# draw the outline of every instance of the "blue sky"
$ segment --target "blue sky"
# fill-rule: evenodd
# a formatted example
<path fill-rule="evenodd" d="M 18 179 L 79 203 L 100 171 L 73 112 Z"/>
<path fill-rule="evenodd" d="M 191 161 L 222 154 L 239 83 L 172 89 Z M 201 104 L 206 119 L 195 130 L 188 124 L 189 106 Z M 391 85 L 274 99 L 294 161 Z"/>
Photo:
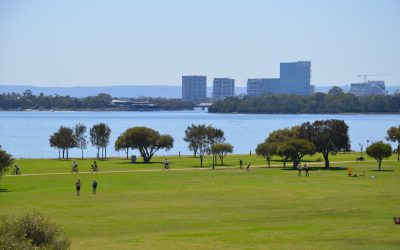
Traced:
<path fill-rule="evenodd" d="M 400 0 L 338 0 L 334 1 L 322 0 L 245 1 L 211 0 L 128 1 L 118 0 L 109 1 L 47 0 L 0 0 L 0 84 L 31 84 L 41 86 L 115 85 L 133 84 L 148 85 L 160 84 L 180 85 L 182 75 L 195 74 L 207 75 L 209 86 L 214 77 L 235 77 L 237 86 L 245 86 L 247 78 L 266 77 L 279 77 L 279 62 L 305 60 L 312 60 L 312 85 L 341 85 L 359 81 L 358 74 L 391 74 L 373 77 L 369 79 L 385 79 L 388 85 L 400 84 Z"/>

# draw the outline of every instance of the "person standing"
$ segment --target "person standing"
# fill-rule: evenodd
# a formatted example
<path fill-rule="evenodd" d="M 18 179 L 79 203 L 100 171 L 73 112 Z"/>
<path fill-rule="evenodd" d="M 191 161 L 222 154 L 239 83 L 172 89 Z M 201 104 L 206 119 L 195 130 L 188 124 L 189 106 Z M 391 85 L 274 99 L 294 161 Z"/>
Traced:
<path fill-rule="evenodd" d="M 92 184 L 93 192 L 93 194 L 96 194 L 97 186 L 98 184 L 96 180 L 95 181 L 95 177 Z"/>
<path fill-rule="evenodd" d="M 301 167 L 301 163 L 298 163 L 297 168 L 298 172 L 298 176 L 301 176 L 301 171 L 302 171 Z"/>
<path fill-rule="evenodd" d="M 76 190 L 77 193 L 76 193 L 78 197 L 80 195 L 81 183 L 79 178 L 78 180 L 75 184 Z"/>
<path fill-rule="evenodd" d="M 248 172 L 250 169 L 250 161 L 249 161 L 246 168 Z"/>
<path fill-rule="evenodd" d="M 240 168 L 241 170 L 243 167 L 243 163 L 242 159 L 239 160 Z"/>
<path fill-rule="evenodd" d="M 308 175 L 309 177 L 309 168 L 307 164 L 306 163 L 304 165 L 304 169 L 307 177 Z"/>

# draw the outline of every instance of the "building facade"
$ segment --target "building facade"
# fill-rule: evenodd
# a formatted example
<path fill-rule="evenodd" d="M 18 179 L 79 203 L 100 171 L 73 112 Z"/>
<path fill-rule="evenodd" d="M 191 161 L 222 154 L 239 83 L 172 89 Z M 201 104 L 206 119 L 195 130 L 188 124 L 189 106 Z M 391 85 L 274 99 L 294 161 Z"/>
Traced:
<path fill-rule="evenodd" d="M 294 94 L 309 95 L 313 93 L 313 88 L 311 85 L 311 61 L 299 61 L 297 62 L 290 62 L 280 63 L 280 81 L 281 89 L 283 94 Z"/>
<path fill-rule="evenodd" d="M 248 79 L 247 86 L 247 94 L 250 96 L 258 96 L 266 93 L 283 94 L 292 94 L 309 95 L 314 92 L 314 86 L 311 85 L 311 61 L 299 61 L 297 62 L 292 62 L 280 63 L 280 78 L 268 78 Z"/>
<path fill-rule="evenodd" d="M 213 82 L 213 86 L 212 99 L 215 100 L 221 100 L 227 97 L 231 97 L 235 95 L 235 80 L 230 78 L 214 78 Z"/>
<path fill-rule="evenodd" d="M 280 89 L 280 82 L 279 78 L 257 78 L 253 79 L 248 79 L 247 84 L 247 95 L 252 96 L 258 96 L 262 95 L 266 93 L 279 93 Z"/>
<path fill-rule="evenodd" d="M 182 76 L 182 98 L 183 100 L 192 101 L 200 101 L 206 99 L 206 85 L 207 83 L 206 76 Z"/>
<path fill-rule="evenodd" d="M 376 95 L 384 95 L 388 93 L 385 89 L 385 82 L 383 81 L 366 81 L 368 82 L 360 83 L 351 83 L 349 93 L 353 94 L 356 96 Z"/>

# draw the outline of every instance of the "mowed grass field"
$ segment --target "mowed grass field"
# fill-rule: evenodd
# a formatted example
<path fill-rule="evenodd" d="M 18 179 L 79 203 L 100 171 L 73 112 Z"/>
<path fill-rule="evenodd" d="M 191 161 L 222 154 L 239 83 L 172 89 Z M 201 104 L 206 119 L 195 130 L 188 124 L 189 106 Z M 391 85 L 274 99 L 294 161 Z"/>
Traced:
<path fill-rule="evenodd" d="M 59 224 L 72 242 L 71 249 L 364 249 L 400 249 L 400 226 L 393 223 L 392 216 L 400 216 L 400 167 L 395 156 L 383 162 L 383 171 L 377 171 L 377 162 L 367 157 L 366 162 L 356 163 L 357 153 L 332 155 L 332 170 L 324 170 L 320 155 L 305 158 L 303 162 L 309 162 L 311 169 L 309 177 L 297 176 L 297 171 L 290 170 L 291 162 L 285 170 L 281 162 L 273 161 L 271 168 L 266 168 L 266 161 L 253 155 L 228 155 L 225 160 L 226 167 L 217 166 L 215 171 L 210 169 L 211 158 L 205 159 L 205 168 L 199 168 L 199 160 L 189 156 L 169 157 L 172 169 L 162 172 L 162 157 L 156 157 L 151 164 L 130 164 L 127 160 L 113 158 L 98 162 L 100 172 L 93 174 L 88 171 L 93 160 L 78 160 L 80 173 L 76 174 L 70 172 L 72 160 L 44 159 L 20 159 L 16 162 L 21 166 L 22 176 L 3 176 L 0 181 L 0 215 L 18 215 L 33 211 L 39 211 Z M 238 169 L 239 159 L 252 164 L 250 171 Z M 82 183 L 81 197 L 76 196 L 74 184 L 79 177 Z M 99 184 L 96 196 L 91 193 L 91 185 L 94 176 Z M 353 167 L 353 173 L 358 175 L 366 173 L 365 177 L 347 177 L 347 167 Z"/>

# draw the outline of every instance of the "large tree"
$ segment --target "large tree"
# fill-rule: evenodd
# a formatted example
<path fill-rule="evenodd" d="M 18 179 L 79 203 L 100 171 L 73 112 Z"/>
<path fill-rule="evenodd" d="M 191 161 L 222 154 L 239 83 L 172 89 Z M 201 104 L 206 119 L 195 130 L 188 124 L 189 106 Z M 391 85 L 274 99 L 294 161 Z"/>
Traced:
<path fill-rule="evenodd" d="M 224 164 L 223 159 L 224 161 L 224 157 L 228 154 L 226 153 L 232 153 L 233 151 L 233 147 L 231 144 L 227 143 L 223 143 L 219 144 L 215 144 L 211 146 L 211 151 L 213 155 L 214 156 L 218 156 L 220 159 L 222 167 Z M 214 166 L 216 164 L 213 164 L 213 168 Z M 216 157 L 215 158 L 216 160 Z"/>
<path fill-rule="evenodd" d="M 130 148 L 134 149 L 138 149 L 140 153 L 143 158 L 144 163 L 148 163 L 156 152 L 160 149 L 165 148 L 163 149 L 170 150 L 173 146 L 174 140 L 169 134 L 162 135 L 161 136 L 159 132 L 147 127 L 134 127 L 126 130 L 122 136 L 124 136 L 126 141 Z"/>
<path fill-rule="evenodd" d="M 367 155 L 375 159 L 378 163 L 379 171 L 381 170 L 381 166 L 382 160 L 391 156 L 392 154 L 392 148 L 390 144 L 387 144 L 382 141 L 378 141 L 373 143 L 366 148 L 366 151 Z"/>
<path fill-rule="evenodd" d="M 74 129 L 74 134 L 76 142 L 77 148 L 81 149 L 81 157 L 83 160 L 83 150 L 86 149 L 87 145 L 87 139 L 86 141 L 87 136 L 86 135 L 86 131 L 87 129 L 85 125 L 80 123 L 76 125 Z"/>
<path fill-rule="evenodd" d="M 315 146 L 310 142 L 304 139 L 294 138 L 290 138 L 281 146 L 281 150 L 286 152 L 286 153 L 290 158 L 293 162 L 293 168 L 296 168 L 297 165 L 300 161 L 305 155 L 314 155 L 316 151 Z"/>
<path fill-rule="evenodd" d="M 211 146 L 217 144 L 223 143 L 225 140 L 224 134 L 222 130 L 215 128 L 210 125 L 201 124 L 197 125 L 192 124 L 192 125 L 187 127 L 185 131 L 185 141 L 189 144 L 188 148 L 193 151 L 196 150 L 197 154 L 200 159 L 200 166 L 203 167 L 203 160 L 205 155 L 211 152 Z M 188 134 L 191 137 L 187 137 Z"/>
<path fill-rule="evenodd" d="M 400 126 L 398 127 L 392 126 L 394 127 L 390 127 L 387 132 L 386 140 L 393 142 L 397 142 L 397 160 L 400 161 Z"/>
<path fill-rule="evenodd" d="M 318 120 L 312 123 L 308 122 L 302 124 L 300 128 L 300 136 L 305 139 L 310 141 L 315 145 L 316 151 L 322 153 L 325 161 L 325 168 L 329 168 L 329 154 L 335 152 L 343 150 L 344 151 L 350 151 L 350 141 L 348 133 L 348 127 L 346 123 L 342 120 L 331 119 L 329 120 Z"/>
<path fill-rule="evenodd" d="M 264 142 L 262 143 L 257 145 L 256 150 L 256 154 L 265 158 L 266 158 L 268 165 L 269 169 L 270 167 L 270 162 L 273 156 L 277 154 L 278 152 L 278 148 L 279 148 L 278 144 L 273 142 L 269 143 L 268 142 Z"/>
<path fill-rule="evenodd" d="M 76 147 L 76 142 L 73 129 L 68 127 L 62 126 L 61 125 L 57 132 L 54 133 L 50 136 L 49 141 L 51 147 L 57 148 L 62 151 L 62 157 L 64 160 L 65 156 L 68 161 L 69 157 L 69 149 Z"/>
<path fill-rule="evenodd" d="M 97 154 L 99 158 L 100 150 L 101 148 L 101 159 L 107 158 L 107 146 L 108 146 L 111 133 L 111 129 L 110 128 L 107 124 L 103 123 L 101 123 L 94 125 L 90 130 L 90 140 L 93 146 L 97 147 Z"/>
<path fill-rule="evenodd" d="M 8 169 L 12 164 L 13 163 L 13 159 L 11 155 L 9 154 L 4 150 L 3 150 L 0 145 L 0 177 L 3 174 L 4 170 Z"/>
<path fill-rule="evenodd" d="M 275 143 L 278 147 L 277 151 L 277 155 L 282 158 L 283 166 L 284 167 L 286 167 L 286 162 L 291 159 L 290 158 L 290 152 L 287 147 L 283 147 L 285 142 L 290 139 L 293 138 L 299 138 L 300 134 L 300 126 L 292 126 L 294 127 L 276 130 L 270 133 L 265 141 L 265 143 Z"/>
<path fill-rule="evenodd" d="M 115 146 L 114 146 L 116 151 L 124 150 L 126 154 L 126 158 L 128 161 L 129 157 L 129 145 L 126 139 L 125 133 L 124 133 L 120 135 L 115 142 Z"/>

